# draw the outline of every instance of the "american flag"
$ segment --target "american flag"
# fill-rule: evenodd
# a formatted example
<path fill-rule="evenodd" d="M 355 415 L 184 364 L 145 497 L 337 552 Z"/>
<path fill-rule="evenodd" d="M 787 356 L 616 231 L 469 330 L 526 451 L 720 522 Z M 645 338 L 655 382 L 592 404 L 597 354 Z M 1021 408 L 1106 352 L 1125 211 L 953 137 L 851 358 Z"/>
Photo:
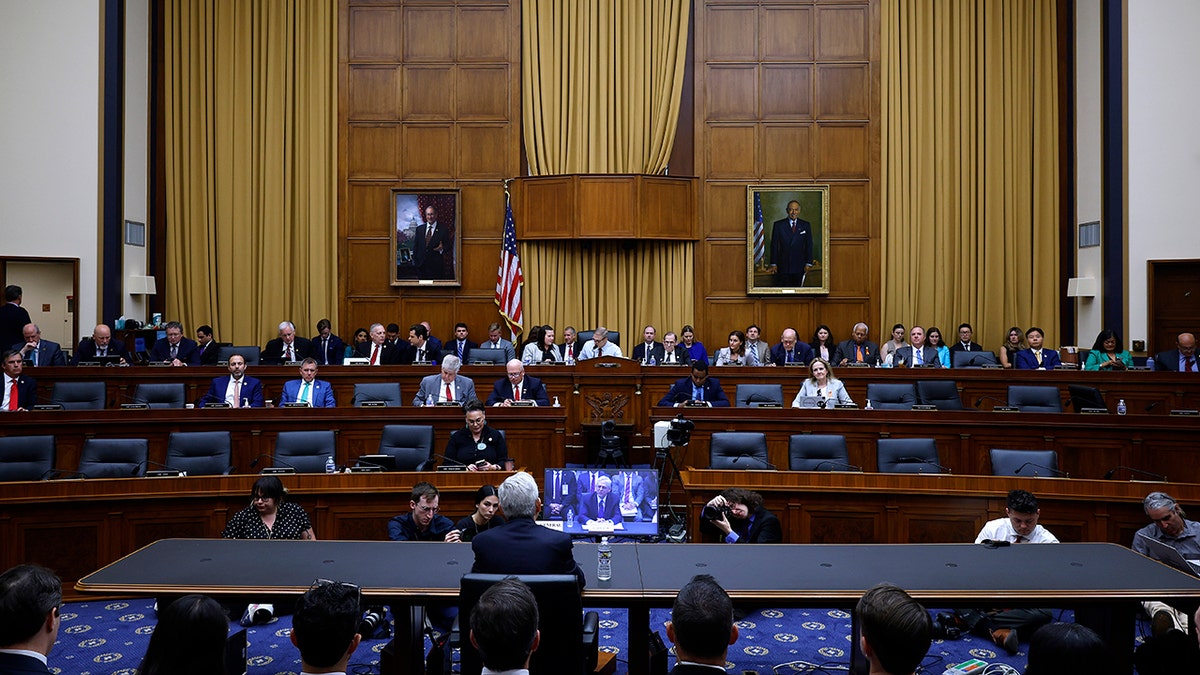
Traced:
<path fill-rule="evenodd" d="M 764 220 L 761 202 L 761 194 L 755 191 L 754 198 L 755 215 L 754 226 L 754 263 L 756 268 L 762 268 L 764 264 L 765 243 Z"/>
<path fill-rule="evenodd" d="M 495 301 L 514 335 L 522 332 L 523 313 L 522 308 L 522 294 L 523 274 L 520 263 L 515 234 L 515 222 L 510 201 L 506 193 L 506 211 L 503 240 L 495 294 Z"/>

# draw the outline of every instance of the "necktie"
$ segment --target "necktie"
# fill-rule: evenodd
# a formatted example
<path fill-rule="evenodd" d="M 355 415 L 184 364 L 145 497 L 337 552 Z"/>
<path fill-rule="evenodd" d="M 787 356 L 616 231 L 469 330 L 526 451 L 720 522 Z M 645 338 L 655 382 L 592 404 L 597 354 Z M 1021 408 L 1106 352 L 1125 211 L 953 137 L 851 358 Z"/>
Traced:
<path fill-rule="evenodd" d="M 667 352 L 663 363 L 674 363 L 674 351 L 673 349 Z"/>
<path fill-rule="evenodd" d="M 784 362 L 789 363 L 793 362 L 793 351 L 790 350 L 786 352 L 786 358 Z"/>
<path fill-rule="evenodd" d="M 792 234 L 793 233 L 794 235 L 796 231 L 796 222 L 797 221 L 794 220 L 790 221 Z"/>
<path fill-rule="evenodd" d="M 14 411 L 18 409 L 18 388 L 17 379 L 11 380 L 10 393 L 10 399 L 8 408 L 10 411 Z"/>
<path fill-rule="evenodd" d="M 424 355 L 424 349 L 422 348 L 423 349 L 418 349 L 417 354 L 417 361 L 423 361 L 425 360 Z"/>
<path fill-rule="evenodd" d="M 428 227 L 427 230 L 425 242 L 427 246 L 431 241 L 434 231 L 433 227 Z"/>
<path fill-rule="evenodd" d="M 1038 365 L 1041 366 L 1043 361 L 1042 354 L 1041 350 L 1036 350 L 1035 353 L 1036 360 Z"/>
<path fill-rule="evenodd" d="M 322 348 L 323 358 L 322 363 L 327 365 L 329 361 L 328 344 L 328 338 L 322 338 Z"/>
<path fill-rule="evenodd" d="M 377 365 L 380 348 L 380 346 L 376 344 L 373 347 L 372 355 L 370 361 L 371 366 Z"/>
<path fill-rule="evenodd" d="M 32 349 L 32 365 L 36 367 L 38 364 L 38 348 Z"/>
<path fill-rule="evenodd" d="M 513 386 L 514 401 L 521 401 L 521 388 L 518 384 Z"/>
<path fill-rule="evenodd" d="M 285 360 L 289 362 L 294 361 L 293 354 L 292 346 L 288 345 L 286 353 Z"/>
<path fill-rule="evenodd" d="M 628 503 L 633 501 L 631 492 L 632 480 L 632 476 L 627 476 L 624 485 L 624 501 Z"/>
<path fill-rule="evenodd" d="M 178 352 L 178 345 L 171 345 L 170 356 L 173 361 L 177 358 Z"/>
<path fill-rule="evenodd" d="M 102 348 L 98 351 L 97 356 L 103 357 L 107 355 L 106 352 L 106 348 Z"/>
<path fill-rule="evenodd" d="M 1193 359 L 1187 358 L 1185 362 L 1185 372 L 1191 372 L 1193 367 Z"/>
<path fill-rule="evenodd" d="M 923 358 L 922 349 L 917 347 L 913 347 L 914 359 L 915 365 L 923 365 Z"/>
<path fill-rule="evenodd" d="M 573 344 L 568 344 L 567 347 L 567 357 L 569 358 L 573 358 Z"/>
<path fill-rule="evenodd" d="M 1015 534 L 1014 537 L 1014 543 L 1024 543 L 1028 540 L 1024 535 Z"/>
<path fill-rule="evenodd" d="M 755 366 L 759 365 L 758 358 L 758 351 L 756 346 L 752 346 L 748 351 L 749 359 L 749 366 Z"/>
<path fill-rule="evenodd" d="M 856 347 L 856 362 L 863 362 L 863 350 L 861 345 Z"/>
<path fill-rule="evenodd" d="M 241 408 L 241 380 L 239 379 L 234 381 L 233 404 L 233 408 Z"/>
<path fill-rule="evenodd" d="M 605 500 L 602 496 L 598 501 L 597 516 L 602 518 L 605 512 L 604 508 Z"/>
<path fill-rule="evenodd" d="M 460 341 L 459 340 L 457 348 L 457 355 L 460 360 L 463 358 L 464 342 Z"/>
<path fill-rule="evenodd" d="M 450 384 L 446 382 L 445 387 L 445 400 L 453 402 L 453 395 Z"/>
<path fill-rule="evenodd" d="M 304 403 L 310 403 L 310 392 L 311 384 L 305 380 L 299 397 L 299 402 Z"/>

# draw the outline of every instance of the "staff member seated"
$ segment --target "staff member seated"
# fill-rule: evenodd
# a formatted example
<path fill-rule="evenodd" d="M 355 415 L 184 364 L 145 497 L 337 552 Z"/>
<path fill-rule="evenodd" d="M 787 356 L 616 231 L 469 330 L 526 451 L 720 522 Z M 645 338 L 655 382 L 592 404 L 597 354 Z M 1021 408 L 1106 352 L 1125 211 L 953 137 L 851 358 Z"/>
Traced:
<path fill-rule="evenodd" d="M 707 363 L 699 361 L 693 361 L 691 369 L 691 376 L 677 380 L 664 397 L 659 401 L 658 406 L 673 406 L 677 407 L 689 403 L 699 403 L 706 404 L 710 407 L 729 407 L 730 403 L 717 378 L 709 377 L 709 367 Z"/>
<path fill-rule="evenodd" d="M 393 541 L 435 541 L 456 542 L 460 541 L 460 532 L 454 528 L 454 524 L 449 518 L 439 515 L 439 503 L 440 491 L 430 483 L 422 481 L 412 487 L 410 502 L 410 513 L 395 516 L 388 523 L 389 539 Z"/>
<path fill-rule="evenodd" d="M 444 454 L 447 462 L 452 465 L 466 465 L 469 471 L 511 470 L 505 438 L 496 430 L 487 425 L 484 406 L 476 400 L 471 400 L 464 406 L 466 427 L 455 431 L 449 439 Z"/>
<path fill-rule="evenodd" d="M 526 375 L 524 366 L 520 360 L 512 359 L 506 365 L 507 377 L 496 381 L 495 385 L 486 402 L 490 406 L 510 406 L 514 403 L 524 401 L 531 402 L 537 406 L 549 406 L 549 399 L 546 389 L 541 380 Z"/>

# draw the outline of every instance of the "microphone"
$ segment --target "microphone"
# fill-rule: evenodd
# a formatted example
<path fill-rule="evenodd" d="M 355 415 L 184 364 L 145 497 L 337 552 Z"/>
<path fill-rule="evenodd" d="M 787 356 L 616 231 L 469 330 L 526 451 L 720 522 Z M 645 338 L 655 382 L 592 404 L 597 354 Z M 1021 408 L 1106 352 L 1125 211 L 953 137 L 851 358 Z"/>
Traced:
<path fill-rule="evenodd" d="M 1069 473 L 1055 468 L 1031 462 L 1026 462 L 1014 471 L 1014 474 L 1020 474 L 1023 469 L 1030 466 L 1035 467 L 1034 477 L 1039 477 L 1036 469 L 1040 468 L 1052 472 L 1058 477 L 1069 478 Z"/>
<path fill-rule="evenodd" d="M 144 467 L 148 467 L 152 465 L 159 467 L 164 470 L 174 472 L 178 475 L 185 476 L 186 472 L 171 466 L 147 459 L 134 466 L 130 474 L 132 476 L 137 476 L 140 470 Z"/>
<path fill-rule="evenodd" d="M 741 458 L 746 458 L 758 463 L 763 466 L 764 466 L 770 470 L 777 470 L 776 466 L 760 458 L 750 454 L 742 453 L 733 458 L 731 463 L 736 464 Z"/>
<path fill-rule="evenodd" d="M 1157 481 L 1168 482 L 1166 476 L 1151 472 L 1146 471 L 1132 467 L 1124 466 L 1117 466 L 1106 472 L 1103 479 L 1106 480 L 1112 479 L 1118 470 L 1126 470 L 1132 473 L 1146 476 L 1154 478 Z"/>
<path fill-rule="evenodd" d="M 44 481 L 58 479 L 64 477 L 86 479 L 89 477 L 84 473 L 76 471 L 70 471 L 53 469 L 49 469 L 41 475 L 40 480 Z"/>
<path fill-rule="evenodd" d="M 824 460 L 816 465 L 814 468 L 815 471 L 820 471 L 827 465 L 829 465 L 829 470 L 832 471 L 836 468 L 841 468 L 848 469 L 852 471 L 861 472 L 863 471 L 862 467 L 833 460 Z"/>
<path fill-rule="evenodd" d="M 1149 412 L 1161 405 L 1161 401 L 1156 401 L 1149 404 L 1144 408 L 1144 412 Z"/>
<path fill-rule="evenodd" d="M 439 458 L 443 460 L 451 466 L 461 467 L 465 470 L 468 465 L 456 459 L 450 458 L 442 454 L 435 453 L 431 453 L 432 457 Z"/>
<path fill-rule="evenodd" d="M 348 470 L 352 472 L 361 467 L 367 467 L 373 469 L 377 469 L 381 471 L 389 471 L 388 467 L 386 467 L 380 464 L 365 460 L 360 457 L 357 460 L 357 465 L 352 467 L 348 466 Z"/>
<path fill-rule="evenodd" d="M 299 472 L 299 469 L 291 463 L 269 454 L 263 453 L 250 462 L 250 467 L 251 469 L 255 468 L 259 463 L 260 460 L 265 457 L 273 459 L 275 463 L 281 464 L 285 467 L 292 469 L 292 472 Z M 264 473 L 274 469 L 278 471 L 279 467 L 264 467 L 263 471 Z"/>
<path fill-rule="evenodd" d="M 897 458 L 897 461 L 904 462 L 918 463 L 935 467 L 942 473 L 950 474 L 952 471 L 948 467 L 941 465 L 934 461 L 929 459 L 912 456 Z"/>
<path fill-rule="evenodd" d="M 1010 412 L 1017 411 L 1017 408 L 1009 405 L 1009 403 L 1005 400 L 990 396 L 984 395 L 977 398 L 974 404 L 974 408 L 979 408 L 983 401 L 986 400 L 993 402 L 993 410 L 999 410 L 1005 412 Z"/>

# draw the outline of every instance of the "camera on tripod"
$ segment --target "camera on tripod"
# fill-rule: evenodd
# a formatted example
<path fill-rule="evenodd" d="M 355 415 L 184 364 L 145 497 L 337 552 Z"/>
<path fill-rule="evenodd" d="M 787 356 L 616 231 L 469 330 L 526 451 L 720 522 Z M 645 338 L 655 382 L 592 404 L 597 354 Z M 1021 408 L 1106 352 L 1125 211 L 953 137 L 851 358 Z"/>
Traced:
<path fill-rule="evenodd" d="M 674 419 L 670 420 L 666 436 L 669 443 L 674 446 L 685 446 L 689 443 L 691 434 L 694 430 L 695 426 L 694 422 L 686 419 L 681 412 Z"/>

